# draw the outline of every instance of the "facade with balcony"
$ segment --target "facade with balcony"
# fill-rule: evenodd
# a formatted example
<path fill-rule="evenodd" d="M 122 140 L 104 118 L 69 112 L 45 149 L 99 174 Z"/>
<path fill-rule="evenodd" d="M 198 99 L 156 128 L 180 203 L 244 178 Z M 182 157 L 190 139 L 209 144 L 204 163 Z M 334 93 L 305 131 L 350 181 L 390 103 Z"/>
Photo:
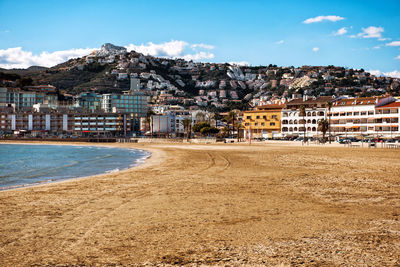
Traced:
<path fill-rule="evenodd" d="M 321 119 L 327 119 L 327 103 L 329 102 L 333 103 L 335 99 L 331 97 L 327 97 L 323 96 L 324 97 L 305 99 L 307 98 L 299 99 L 294 99 L 288 102 L 282 110 L 282 118 L 281 131 L 283 137 L 317 137 L 322 133 L 318 131 L 318 124 Z M 301 106 L 304 106 L 305 110 L 304 117 L 300 113 Z"/>
<path fill-rule="evenodd" d="M 246 111 L 243 113 L 244 135 L 244 139 L 265 138 L 269 138 L 280 137 L 281 127 L 281 117 L 283 105 L 275 104 L 259 106 L 254 110 L 250 111 Z"/>
<path fill-rule="evenodd" d="M 332 107 L 331 112 L 331 130 L 333 135 L 340 136 L 353 136 L 388 137 L 400 137 L 399 124 L 400 115 L 399 111 L 400 107 L 400 102 L 394 102 L 397 100 L 392 97 L 370 97 L 368 98 L 344 99 L 336 102 Z"/>

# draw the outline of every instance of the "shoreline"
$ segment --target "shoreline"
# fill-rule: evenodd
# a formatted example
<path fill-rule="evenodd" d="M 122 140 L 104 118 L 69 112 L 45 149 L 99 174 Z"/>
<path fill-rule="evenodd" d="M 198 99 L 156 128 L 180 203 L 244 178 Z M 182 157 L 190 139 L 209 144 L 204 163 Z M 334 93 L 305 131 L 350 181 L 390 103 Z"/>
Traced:
<path fill-rule="evenodd" d="M 146 164 L 151 157 L 152 157 L 153 153 L 145 149 L 131 148 L 116 146 L 111 145 L 113 144 L 107 143 L 94 144 L 90 143 L 76 143 L 58 142 L 56 143 L 52 141 L 47 142 L 45 141 L 28 141 L 23 142 L 15 141 L 4 141 L 0 143 L 0 144 L 25 145 L 37 145 L 68 146 L 75 146 L 98 147 L 129 149 L 133 149 L 146 152 L 149 155 L 146 155 L 142 158 L 137 159 L 126 168 L 116 171 L 111 170 L 103 173 L 92 175 L 88 175 L 84 176 L 61 179 L 48 179 L 32 183 L 33 184 L 24 184 L 12 186 L 4 186 L 0 187 L 0 193 L 4 191 L 17 190 L 35 187 L 45 186 L 54 184 L 77 181 L 82 179 L 101 178 L 106 175 L 113 174 L 122 173 L 139 167 Z"/>

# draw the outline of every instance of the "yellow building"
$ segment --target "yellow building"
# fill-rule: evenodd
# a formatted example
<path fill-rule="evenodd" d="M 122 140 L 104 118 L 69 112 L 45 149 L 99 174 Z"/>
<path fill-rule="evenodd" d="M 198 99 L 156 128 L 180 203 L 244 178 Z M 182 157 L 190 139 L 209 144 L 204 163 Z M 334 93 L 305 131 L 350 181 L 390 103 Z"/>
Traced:
<path fill-rule="evenodd" d="M 254 110 L 250 111 L 245 111 L 243 115 L 243 124 L 245 129 L 244 132 L 245 139 L 264 138 L 273 138 L 279 136 L 281 132 L 281 112 L 284 105 L 273 104 L 269 105 L 259 106 Z"/>

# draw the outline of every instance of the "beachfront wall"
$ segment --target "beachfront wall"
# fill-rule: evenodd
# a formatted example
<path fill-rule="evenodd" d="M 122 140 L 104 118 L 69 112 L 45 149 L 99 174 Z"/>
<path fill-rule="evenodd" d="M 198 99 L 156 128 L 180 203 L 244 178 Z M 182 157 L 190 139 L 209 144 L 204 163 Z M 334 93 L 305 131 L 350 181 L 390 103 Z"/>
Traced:
<path fill-rule="evenodd" d="M 331 113 L 331 130 L 333 135 L 338 136 L 357 136 L 386 137 L 400 137 L 399 126 L 400 115 L 399 111 L 400 107 L 400 102 L 394 102 L 394 98 L 371 97 L 373 98 L 346 99 L 337 102 L 332 106 Z"/>
<path fill-rule="evenodd" d="M 250 111 L 245 111 L 243 115 L 244 131 L 244 139 L 261 138 L 269 138 L 280 137 L 281 127 L 281 113 L 283 105 L 271 104 L 273 105 L 258 106 L 256 110 Z"/>

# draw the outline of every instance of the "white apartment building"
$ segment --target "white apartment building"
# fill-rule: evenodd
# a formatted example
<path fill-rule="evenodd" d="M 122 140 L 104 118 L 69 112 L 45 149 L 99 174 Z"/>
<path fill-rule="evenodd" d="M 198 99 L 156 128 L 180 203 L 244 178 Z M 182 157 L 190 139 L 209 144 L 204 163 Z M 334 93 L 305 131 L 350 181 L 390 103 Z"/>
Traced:
<path fill-rule="evenodd" d="M 394 102 L 397 100 L 392 97 L 369 97 L 365 98 L 356 98 L 337 100 L 333 105 L 331 109 L 331 131 L 334 136 L 359 136 L 382 137 L 395 137 L 400 136 L 399 127 L 399 123 L 400 115 L 399 111 L 400 107 L 400 102 Z"/>
<path fill-rule="evenodd" d="M 322 134 L 318 130 L 318 124 L 319 120 L 327 117 L 327 110 L 326 105 L 328 101 L 333 103 L 334 98 L 327 96 L 321 96 L 323 97 L 309 99 L 305 98 L 301 99 L 294 99 L 286 103 L 286 107 L 282 111 L 282 115 L 281 132 L 283 137 L 303 137 L 305 134 L 305 137 L 315 137 Z M 300 109 L 301 105 L 305 107 L 305 116 L 300 116 Z"/>

